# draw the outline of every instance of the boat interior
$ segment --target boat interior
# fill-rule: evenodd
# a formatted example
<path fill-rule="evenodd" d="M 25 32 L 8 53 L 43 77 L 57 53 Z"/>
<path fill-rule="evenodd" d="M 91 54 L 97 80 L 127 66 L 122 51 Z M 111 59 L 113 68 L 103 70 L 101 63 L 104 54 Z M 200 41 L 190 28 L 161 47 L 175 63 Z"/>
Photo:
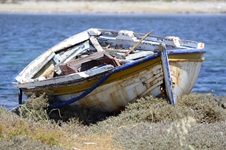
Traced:
<path fill-rule="evenodd" d="M 181 40 L 177 37 L 168 37 L 162 38 L 154 36 L 150 36 L 150 33 L 143 35 L 136 34 L 131 31 L 124 30 L 117 32 L 101 30 L 99 35 L 92 35 L 87 39 L 82 42 L 73 45 L 60 50 L 53 53 L 49 60 L 32 75 L 31 80 L 42 80 L 56 77 L 57 76 L 61 76 L 68 75 L 94 69 L 96 68 L 100 68 L 105 65 L 112 65 L 111 69 L 112 68 L 123 65 L 127 63 L 135 61 L 148 56 L 154 55 L 159 52 L 159 44 L 164 41 L 167 47 L 167 50 L 182 49 L 187 49 L 197 47 L 197 43 L 192 41 L 185 41 Z"/>

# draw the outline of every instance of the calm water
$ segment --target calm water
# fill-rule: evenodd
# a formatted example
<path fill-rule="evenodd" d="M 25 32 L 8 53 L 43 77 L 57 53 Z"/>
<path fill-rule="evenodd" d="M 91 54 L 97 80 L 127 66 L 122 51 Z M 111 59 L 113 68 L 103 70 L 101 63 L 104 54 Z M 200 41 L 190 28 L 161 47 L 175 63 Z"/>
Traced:
<path fill-rule="evenodd" d="M 49 48 L 67 37 L 92 27 L 118 30 L 125 29 L 145 33 L 149 31 L 154 31 L 153 34 L 157 35 L 166 36 L 171 35 L 178 36 L 185 39 L 189 39 L 204 42 L 206 48 L 205 61 L 202 67 L 201 72 L 193 90 L 193 92 L 202 93 L 211 93 L 217 96 L 225 96 L 226 90 L 226 20 L 226 16 L 220 15 L 19 15 L 11 14 L 13 15 L 0 14 L 0 97 L 0 104 L 10 109 L 17 105 L 17 89 L 13 87 L 11 83 L 13 82 L 16 75 L 32 60 Z"/>

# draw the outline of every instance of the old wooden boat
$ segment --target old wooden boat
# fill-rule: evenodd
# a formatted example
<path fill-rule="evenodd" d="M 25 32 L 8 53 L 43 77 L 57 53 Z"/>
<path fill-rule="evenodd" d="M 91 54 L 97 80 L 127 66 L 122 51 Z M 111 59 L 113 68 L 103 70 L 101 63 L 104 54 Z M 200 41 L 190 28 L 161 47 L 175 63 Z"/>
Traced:
<path fill-rule="evenodd" d="M 16 82 L 12 83 L 28 96 L 34 93 L 40 94 L 44 92 L 55 99 L 57 102 L 48 108 L 56 108 L 71 104 L 78 105 L 87 108 L 95 108 L 110 112 L 119 110 L 130 102 L 148 94 L 155 96 L 164 95 L 168 97 L 173 106 L 175 105 L 178 98 L 183 95 L 189 93 L 193 87 L 199 74 L 202 62 L 204 61 L 204 43 L 187 40 L 183 40 L 178 37 L 171 36 L 163 37 L 154 36 L 149 33 L 145 34 L 137 34 L 132 31 L 123 30 L 119 31 L 114 31 L 102 29 L 96 29 L 92 28 L 70 37 L 49 49 L 30 63 L 16 78 Z"/>

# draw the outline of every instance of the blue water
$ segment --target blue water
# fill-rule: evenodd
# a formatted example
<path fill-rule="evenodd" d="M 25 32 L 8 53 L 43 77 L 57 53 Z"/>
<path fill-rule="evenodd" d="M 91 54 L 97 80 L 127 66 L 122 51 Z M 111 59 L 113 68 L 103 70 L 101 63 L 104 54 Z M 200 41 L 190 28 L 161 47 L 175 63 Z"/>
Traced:
<path fill-rule="evenodd" d="M 205 58 L 199 77 L 193 89 L 193 92 L 202 93 L 211 93 L 217 96 L 225 96 L 226 90 L 226 16 L 224 15 L 32 15 L 0 14 L 0 105 L 4 106 L 9 109 L 14 108 L 17 104 L 17 89 L 12 86 L 15 77 L 28 63 L 52 46 L 64 39 L 72 35 L 92 27 L 97 28 L 101 28 L 117 30 L 125 29 L 129 30 L 133 30 L 136 32 L 145 33 L 149 31 L 153 31 L 153 34 L 163 36 L 173 35 L 185 39 L 189 39 L 204 42 L 206 51 Z"/>

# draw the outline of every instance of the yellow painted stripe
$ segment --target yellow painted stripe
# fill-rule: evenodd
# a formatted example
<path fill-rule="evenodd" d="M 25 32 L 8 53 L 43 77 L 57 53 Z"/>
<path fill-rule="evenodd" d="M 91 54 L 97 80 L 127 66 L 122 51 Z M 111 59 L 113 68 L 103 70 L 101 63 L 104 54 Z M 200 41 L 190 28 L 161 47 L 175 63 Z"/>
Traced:
<path fill-rule="evenodd" d="M 169 55 L 169 61 L 197 61 L 195 62 L 200 61 L 204 61 L 203 53 L 193 53 L 191 54 L 179 54 Z"/>

